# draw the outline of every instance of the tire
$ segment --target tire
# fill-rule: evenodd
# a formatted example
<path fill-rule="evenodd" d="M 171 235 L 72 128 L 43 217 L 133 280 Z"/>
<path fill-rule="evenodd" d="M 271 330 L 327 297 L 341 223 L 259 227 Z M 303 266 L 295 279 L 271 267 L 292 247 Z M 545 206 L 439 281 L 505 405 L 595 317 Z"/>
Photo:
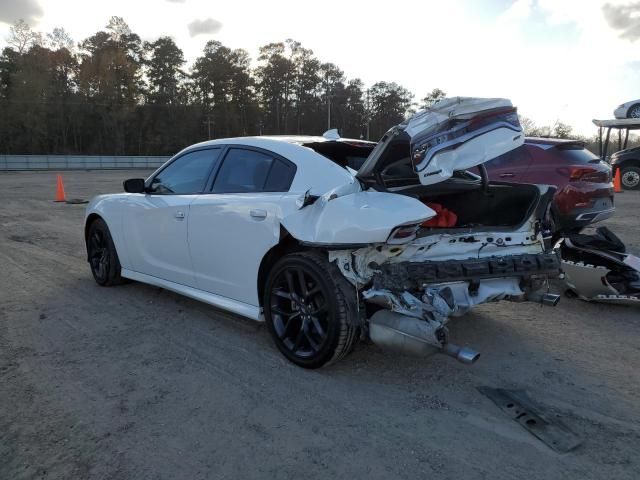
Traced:
<path fill-rule="evenodd" d="M 121 267 L 117 253 L 109 230 L 105 222 L 100 217 L 90 224 L 87 240 L 87 248 L 88 258 L 92 273 L 95 280 L 100 286 L 111 286 L 124 283 L 121 273 Z"/>
<path fill-rule="evenodd" d="M 636 190 L 640 189 L 640 167 L 632 166 L 627 167 L 623 167 L 621 170 L 621 183 L 623 188 L 629 190 Z"/>
<path fill-rule="evenodd" d="M 634 104 L 627 112 L 627 118 L 640 118 L 640 104 Z"/>
<path fill-rule="evenodd" d="M 342 275 L 336 265 L 329 263 L 328 259 L 318 252 L 303 252 L 289 254 L 280 259 L 273 267 L 267 278 L 263 302 L 266 323 L 273 340 L 280 351 L 289 361 L 303 368 L 314 369 L 328 365 L 346 356 L 353 348 L 360 334 L 358 323 L 357 294 L 355 289 Z"/>

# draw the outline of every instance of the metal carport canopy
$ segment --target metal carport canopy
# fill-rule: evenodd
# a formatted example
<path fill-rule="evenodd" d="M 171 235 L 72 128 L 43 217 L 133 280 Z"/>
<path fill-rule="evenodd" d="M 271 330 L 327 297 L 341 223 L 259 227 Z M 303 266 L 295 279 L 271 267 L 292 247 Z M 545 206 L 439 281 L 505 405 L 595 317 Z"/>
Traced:
<path fill-rule="evenodd" d="M 603 128 L 628 129 L 631 130 L 640 129 L 640 119 L 630 118 L 628 119 L 619 119 L 603 120 L 593 119 L 592 122 L 597 126 Z"/>
<path fill-rule="evenodd" d="M 618 129 L 618 150 L 623 150 L 627 148 L 629 135 L 629 130 L 636 130 L 640 129 L 640 119 L 630 118 L 628 119 L 619 119 L 603 120 L 593 119 L 592 121 L 599 129 L 599 152 L 601 159 L 606 160 L 608 151 L 611 129 Z M 625 138 L 623 143 L 622 141 L 621 130 L 625 130 Z M 603 143 L 603 129 L 606 129 L 606 137 Z"/>

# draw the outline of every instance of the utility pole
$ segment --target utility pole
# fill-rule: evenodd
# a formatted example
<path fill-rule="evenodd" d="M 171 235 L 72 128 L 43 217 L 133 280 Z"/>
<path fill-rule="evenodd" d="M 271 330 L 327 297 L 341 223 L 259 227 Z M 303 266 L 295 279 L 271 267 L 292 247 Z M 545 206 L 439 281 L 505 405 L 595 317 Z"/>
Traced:
<path fill-rule="evenodd" d="M 211 139 L 211 132 L 212 124 L 215 128 L 215 121 L 212 119 L 210 114 L 207 114 L 207 120 L 202 124 L 206 124 L 208 129 L 208 135 L 207 139 Z"/>
<path fill-rule="evenodd" d="M 370 98 L 369 93 L 370 95 L 370 90 L 371 89 L 367 88 L 366 93 L 366 111 L 365 116 L 366 114 L 366 140 L 370 140 Z"/>
<path fill-rule="evenodd" d="M 330 91 L 329 76 L 328 72 L 326 76 L 327 88 L 327 130 L 331 130 L 331 112 Z"/>

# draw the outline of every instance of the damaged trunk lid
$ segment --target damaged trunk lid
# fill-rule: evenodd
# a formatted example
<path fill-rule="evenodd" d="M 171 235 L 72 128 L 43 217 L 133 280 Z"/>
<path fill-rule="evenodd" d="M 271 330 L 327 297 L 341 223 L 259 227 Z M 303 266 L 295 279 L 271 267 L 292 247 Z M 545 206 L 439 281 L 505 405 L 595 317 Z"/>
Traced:
<path fill-rule="evenodd" d="M 444 181 L 452 177 L 455 171 L 463 171 L 484 163 L 522 145 L 525 140 L 515 109 L 509 100 L 496 98 L 455 97 L 444 99 L 427 109 L 418 112 L 403 123 L 392 128 L 386 133 L 358 172 L 358 178 L 364 180 L 374 178 L 384 186 L 384 176 L 392 176 L 394 171 L 401 172 L 403 167 L 410 167 L 413 174 L 417 175 L 421 184 L 429 185 Z"/>

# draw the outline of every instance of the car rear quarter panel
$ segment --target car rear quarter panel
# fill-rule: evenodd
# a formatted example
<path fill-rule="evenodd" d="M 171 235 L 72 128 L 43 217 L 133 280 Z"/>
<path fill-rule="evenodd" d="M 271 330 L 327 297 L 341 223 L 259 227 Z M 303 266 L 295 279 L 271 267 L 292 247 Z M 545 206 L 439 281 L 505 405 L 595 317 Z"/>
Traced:
<path fill-rule="evenodd" d="M 313 204 L 283 216 L 282 224 L 293 237 L 302 242 L 325 245 L 346 245 L 380 243 L 385 242 L 394 228 L 400 225 L 411 223 L 420 223 L 434 216 L 435 212 L 418 200 L 410 197 L 386 192 L 364 191 L 331 198 L 331 195 L 322 197 Z"/>

